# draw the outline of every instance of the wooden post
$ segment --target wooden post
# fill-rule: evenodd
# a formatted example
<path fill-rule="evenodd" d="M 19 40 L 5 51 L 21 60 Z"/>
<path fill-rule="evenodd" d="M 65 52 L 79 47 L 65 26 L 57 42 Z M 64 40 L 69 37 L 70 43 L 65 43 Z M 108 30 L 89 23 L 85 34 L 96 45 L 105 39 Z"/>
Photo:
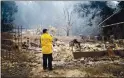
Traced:
<path fill-rule="evenodd" d="M 11 59 L 11 49 L 9 49 L 8 54 L 8 59 Z"/>
<path fill-rule="evenodd" d="M 90 40 L 90 35 L 88 35 L 88 40 Z"/>
<path fill-rule="evenodd" d="M 8 54 L 6 49 L 6 53 L 5 58 L 7 59 Z M 7 45 L 6 41 L 5 44 L 6 45 Z"/>
<path fill-rule="evenodd" d="M 104 36 L 102 36 L 102 40 L 104 43 Z"/>
<path fill-rule="evenodd" d="M 17 31 L 15 26 L 15 38 L 14 39 L 16 44 L 17 42 L 16 38 L 17 39 L 16 37 L 17 35 L 16 36 L 17 32 L 16 34 Z"/>
<path fill-rule="evenodd" d="M 21 51 L 22 49 L 22 25 L 21 27 Z"/>
<path fill-rule="evenodd" d="M 19 50 L 19 25 L 18 27 L 18 52 Z"/>

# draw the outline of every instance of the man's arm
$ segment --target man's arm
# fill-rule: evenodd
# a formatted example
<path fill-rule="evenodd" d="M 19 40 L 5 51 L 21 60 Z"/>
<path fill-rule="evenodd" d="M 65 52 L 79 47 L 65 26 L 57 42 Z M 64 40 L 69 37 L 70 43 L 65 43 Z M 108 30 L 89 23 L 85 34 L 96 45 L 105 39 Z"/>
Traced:
<path fill-rule="evenodd" d="M 49 35 L 49 39 L 52 43 L 53 39 L 52 35 Z"/>

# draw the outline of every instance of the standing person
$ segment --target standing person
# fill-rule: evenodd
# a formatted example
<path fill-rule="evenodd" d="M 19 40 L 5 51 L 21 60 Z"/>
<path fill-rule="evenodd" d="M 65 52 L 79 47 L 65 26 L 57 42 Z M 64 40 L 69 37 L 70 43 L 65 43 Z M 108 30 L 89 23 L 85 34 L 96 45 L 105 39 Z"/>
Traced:
<path fill-rule="evenodd" d="M 52 70 L 52 58 L 53 60 L 52 55 L 52 42 L 53 40 L 51 35 L 49 34 L 47 29 L 43 29 L 43 33 L 40 38 L 42 50 L 43 56 L 43 68 L 44 70 L 49 69 L 47 70 Z"/>

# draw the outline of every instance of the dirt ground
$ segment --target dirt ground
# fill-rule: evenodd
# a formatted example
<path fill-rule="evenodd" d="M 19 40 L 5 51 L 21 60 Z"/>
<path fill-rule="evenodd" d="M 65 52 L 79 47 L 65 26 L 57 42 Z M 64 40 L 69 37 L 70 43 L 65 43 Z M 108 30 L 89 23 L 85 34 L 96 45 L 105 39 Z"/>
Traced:
<path fill-rule="evenodd" d="M 27 55 L 24 54 L 25 57 L 27 58 L 31 57 L 29 58 L 34 61 L 30 62 L 25 62 L 29 64 L 26 64 L 26 66 L 30 68 L 31 68 L 29 72 L 28 73 L 29 78 L 33 78 L 50 77 L 118 77 L 124 77 L 124 57 L 120 57 L 118 56 L 113 58 L 107 57 L 109 56 L 97 57 L 89 57 L 85 58 L 83 57 L 78 59 L 74 59 L 73 54 L 70 48 L 68 43 L 72 40 L 76 38 L 80 39 L 78 38 L 80 37 L 55 37 L 57 38 L 63 43 L 60 43 L 65 45 L 55 46 L 53 48 L 53 71 L 43 71 L 42 64 L 42 53 L 41 48 L 35 47 L 30 47 L 29 51 L 28 49 L 27 51 Z M 39 38 L 39 36 L 31 36 L 31 39 L 34 40 L 35 38 Z M 27 72 L 23 70 L 27 68 L 25 68 L 22 70 L 21 68 L 20 72 L 25 72 Z M 22 55 L 23 59 L 25 58 Z M 21 62 L 22 64 L 24 63 L 22 62 Z M 6 72 L 5 70 L 4 72 Z M 21 74 L 23 73 L 19 73 Z M 25 75 L 24 73 L 23 75 Z M 32 55 L 29 55 L 30 54 Z M 35 58 L 37 59 L 34 59 Z M 6 68 L 6 65 L 5 66 Z"/>
<path fill-rule="evenodd" d="M 38 51 L 41 49 L 39 48 L 33 48 L 35 52 L 35 54 L 37 58 L 37 62 L 35 68 L 34 66 L 30 74 L 30 77 L 36 78 L 37 76 L 37 78 L 44 77 L 124 77 L 124 58 L 116 57 L 112 59 L 106 56 L 102 57 L 94 58 L 96 57 L 92 58 L 90 57 L 86 58 L 74 59 L 73 54 L 69 47 L 69 45 L 68 43 L 72 40 L 76 38 L 77 39 L 81 39 L 78 37 L 66 37 L 64 36 L 58 37 L 58 36 L 54 38 L 56 38 L 60 41 L 63 42 L 64 46 L 60 46 L 58 47 L 56 46 L 52 49 L 54 49 L 53 54 L 53 71 L 43 71 L 42 64 L 42 51 Z M 32 35 L 32 37 L 31 39 L 40 38 L 38 37 L 40 36 L 37 36 L 34 38 Z"/>
<path fill-rule="evenodd" d="M 33 68 L 31 73 L 32 73 L 31 77 L 124 77 L 124 58 L 114 58 L 114 60 L 112 60 L 108 57 L 105 57 L 97 58 L 97 62 L 95 58 L 89 58 L 73 59 L 70 61 L 53 61 L 53 71 L 43 71 L 42 66 L 42 57 L 41 59 L 42 54 L 41 53 L 39 54 L 35 54 L 40 58 L 39 60 L 39 64 L 36 64 L 38 65 L 34 68 Z"/>

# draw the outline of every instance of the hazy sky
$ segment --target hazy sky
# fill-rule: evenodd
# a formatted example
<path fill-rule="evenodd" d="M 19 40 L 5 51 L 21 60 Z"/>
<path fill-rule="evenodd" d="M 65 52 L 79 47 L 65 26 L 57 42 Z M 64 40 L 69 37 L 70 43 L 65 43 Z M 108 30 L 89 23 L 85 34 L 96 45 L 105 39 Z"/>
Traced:
<path fill-rule="evenodd" d="M 64 7 L 69 8 L 69 11 L 72 11 L 73 9 L 73 5 L 75 5 L 77 3 L 82 3 L 87 4 L 90 2 L 86 1 L 16 1 L 16 3 L 18 7 L 18 11 L 15 15 L 15 21 L 14 21 L 17 25 L 21 25 L 26 28 L 35 28 L 39 25 L 42 25 L 44 29 L 45 28 L 46 28 L 51 25 L 56 27 L 60 27 L 59 28 L 65 25 L 64 15 L 63 10 Z M 83 27 L 85 26 L 87 22 L 86 22 L 89 17 L 90 19 L 90 16 L 86 17 L 81 19 L 77 17 L 77 14 L 73 14 L 74 21 L 75 20 L 77 21 L 72 25 L 74 25 L 73 28 L 73 32 L 78 26 L 79 28 L 81 24 L 82 29 L 80 31 L 85 34 L 86 33 L 87 33 L 91 34 L 93 30 L 94 31 L 97 30 L 97 27 L 94 27 L 96 23 L 95 24 L 96 21 L 94 20 L 99 20 L 99 16 L 98 16 L 93 20 L 91 20 L 95 23 L 94 26 L 93 27 L 89 27 L 85 28 Z M 117 5 L 117 1 L 109 1 L 108 3 L 108 7 L 109 6 L 113 8 Z"/>

